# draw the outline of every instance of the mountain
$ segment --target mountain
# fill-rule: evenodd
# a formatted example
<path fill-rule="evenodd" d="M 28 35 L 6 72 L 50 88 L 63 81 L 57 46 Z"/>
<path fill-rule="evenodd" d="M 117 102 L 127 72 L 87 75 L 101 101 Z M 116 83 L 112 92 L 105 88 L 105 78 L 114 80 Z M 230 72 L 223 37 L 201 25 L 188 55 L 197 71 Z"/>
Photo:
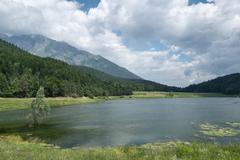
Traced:
<path fill-rule="evenodd" d="M 8 36 L 0 33 L 0 37 L 5 40 L 16 45 L 21 48 L 35 55 L 37 55 L 43 57 L 49 57 L 60 60 L 64 61 L 72 65 L 77 65 L 89 67 L 106 73 L 114 76 L 131 79 L 141 79 L 140 77 L 132 73 L 126 69 L 121 67 L 106 59 L 99 55 L 95 55 L 83 50 L 80 50 L 64 42 L 61 42 L 50 39 L 41 35 L 22 35 Z"/>
<path fill-rule="evenodd" d="M 79 66 L 72 66 L 62 61 L 51 58 L 38 57 L 27 52 L 7 42 L 0 39 L 0 97 L 34 97 L 40 85 L 44 87 L 46 96 L 50 97 L 67 96 L 90 96 L 88 97 L 97 96 L 120 95 L 128 95 L 132 93 L 132 91 L 168 91 L 174 88 L 168 86 L 149 81 L 141 80 L 136 80 L 120 78 L 112 76 L 100 71 L 95 70 L 91 68 Z"/>
<path fill-rule="evenodd" d="M 108 81 L 111 80 L 111 81 L 125 84 L 129 84 L 128 85 L 132 91 L 167 91 L 169 92 L 174 91 L 178 91 L 181 89 L 173 86 L 169 86 L 146 80 L 140 79 L 126 79 L 113 76 L 88 67 L 80 66 L 75 66 L 73 67 L 78 68 L 82 71 L 85 71 L 89 74 L 93 75 L 104 81 Z"/>
<path fill-rule="evenodd" d="M 235 73 L 233 74 L 232 74 L 216 78 L 216 79 L 211 80 L 198 84 L 191 85 L 183 89 L 183 91 L 190 92 L 207 92 L 220 93 L 232 95 L 240 94 L 240 73 Z"/>

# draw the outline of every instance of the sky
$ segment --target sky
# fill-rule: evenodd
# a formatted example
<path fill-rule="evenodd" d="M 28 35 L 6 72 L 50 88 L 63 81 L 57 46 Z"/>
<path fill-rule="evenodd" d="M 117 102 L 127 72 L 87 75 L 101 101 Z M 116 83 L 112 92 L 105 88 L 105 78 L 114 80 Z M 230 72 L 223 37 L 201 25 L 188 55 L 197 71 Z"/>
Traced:
<path fill-rule="evenodd" d="M 180 86 L 186 86 L 190 84 L 197 83 L 220 76 L 232 73 L 240 72 L 240 4 L 239 0 L 146 0 L 49 0 L 0 0 L 0 32 L 8 34 L 41 34 L 50 38 L 61 41 L 65 41 L 75 47 L 89 51 L 94 54 L 98 54 L 133 72 L 146 79 L 169 85 Z"/>
<path fill-rule="evenodd" d="M 94 8 L 96 8 L 98 5 L 100 1 L 101 0 L 75 0 L 79 3 L 84 5 L 81 7 L 81 11 L 82 10 L 86 12 L 90 11 L 89 10 L 89 9 Z"/>

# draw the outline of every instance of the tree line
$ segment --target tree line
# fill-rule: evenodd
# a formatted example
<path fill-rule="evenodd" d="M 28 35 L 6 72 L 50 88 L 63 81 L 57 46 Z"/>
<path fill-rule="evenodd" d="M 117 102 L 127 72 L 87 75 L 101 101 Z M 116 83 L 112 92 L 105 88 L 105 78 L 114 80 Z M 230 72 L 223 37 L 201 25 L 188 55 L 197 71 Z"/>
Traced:
<path fill-rule="evenodd" d="M 218 93 L 222 93 L 228 95 L 239 95 L 240 93 L 240 73 L 234 73 L 236 74 L 232 74 L 216 78 L 216 79 L 211 80 L 198 84 L 191 85 L 183 89 L 183 91 L 190 92 L 205 92 Z"/>
<path fill-rule="evenodd" d="M 45 88 L 45 95 L 49 97 L 68 96 L 86 96 L 93 97 L 91 96 L 112 95 L 128 95 L 132 93 L 128 87 L 123 84 L 117 82 L 109 81 L 108 80 L 104 81 L 92 75 L 80 70 L 73 67 L 63 62 L 50 58 L 41 58 L 30 54 L 13 45 L 1 40 L 0 41 L 0 97 L 34 97 L 36 94 L 39 87 L 42 86 Z"/>
<path fill-rule="evenodd" d="M 38 89 L 41 86 L 45 88 L 45 95 L 48 97 L 53 97 L 70 96 L 75 97 L 86 96 L 90 97 L 99 96 L 108 96 L 131 95 L 133 90 L 153 91 L 160 90 L 168 90 L 167 86 L 144 80 L 130 80 L 117 78 L 95 70 L 79 66 L 79 67 L 68 65 L 68 64 L 58 60 L 50 58 L 44 58 L 33 55 L 19 48 L 14 45 L 0 39 L 0 97 L 35 97 Z"/>

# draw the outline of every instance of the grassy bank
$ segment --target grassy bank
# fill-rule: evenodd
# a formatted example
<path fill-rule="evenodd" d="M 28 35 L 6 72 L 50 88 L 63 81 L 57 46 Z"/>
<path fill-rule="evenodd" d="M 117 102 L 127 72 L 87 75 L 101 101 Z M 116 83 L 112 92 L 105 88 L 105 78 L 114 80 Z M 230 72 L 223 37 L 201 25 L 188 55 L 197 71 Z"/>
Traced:
<path fill-rule="evenodd" d="M 21 109 L 25 109 L 30 108 L 32 100 L 34 100 L 31 98 L 0 98 L 0 111 L 13 110 Z M 101 101 L 102 100 L 98 98 L 92 99 L 85 97 L 77 98 L 64 97 L 60 98 L 46 98 L 46 99 L 51 107 L 63 106 L 68 105 L 81 104 L 92 103 Z"/>
<path fill-rule="evenodd" d="M 105 148 L 75 149 L 62 149 L 51 146 L 45 144 L 33 142 L 27 142 L 18 137 L 0 137 L 0 159 L 5 160 L 23 160 L 27 159 L 42 160 L 76 160 L 140 160 L 154 160 L 152 159 L 161 160 L 239 160 L 240 154 L 240 145 L 227 145 L 223 146 L 211 144 L 195 143 L 171 142 L 159 144 L 148 144 L 140 146 L 127 146 L 110 148 L 110 147 Z"/>
<path fill-rule="evenodd" d="M 120 96 L 100 97 L 96 97 L 93 99 L 85 97 L 73 98 L 68 97 L 54 98 L 47 98 L 47 100 L 50 106 L 53 107 L 70 105 L 81 104 L 92 103 L 101 101 L 106 100 L 110 100 L 123 98 L 127 99 L 134 98 L 190 98 L 211 97 L 223 97 L 225 96 L 221 94 L 211 93 L 195 93 L 175 92 L 133 92 L 133 95 L 127 96 Z M 23 109 L 31 108 L 30 107 L 30 105 L 33 99 L 31 98 L 0 98 L 0 111 Z"/>
<path fill-rule="evenodd" d="M 125 96 L 111 96 L 107 98 L 110 99 L 118 99 L 122 98 L 129 99 L 133 98 L 137 99 L 152 98 L 196 98 L 213 97 L 226 97 L 228 96 L 223 94 L 217 93 L 198 93 L 180 92 L 152 92 L 140 91 L 136 91 L 132 93 L 134 94 L 133 95 Z"/>
<path fill-rule="evenodd" d="M 181 92 L 134 92 L 132 96 L 134 98 L 192 98 L 209 97 L 224 97 L 225 95 L 217 93 L 197 93 Z"/>

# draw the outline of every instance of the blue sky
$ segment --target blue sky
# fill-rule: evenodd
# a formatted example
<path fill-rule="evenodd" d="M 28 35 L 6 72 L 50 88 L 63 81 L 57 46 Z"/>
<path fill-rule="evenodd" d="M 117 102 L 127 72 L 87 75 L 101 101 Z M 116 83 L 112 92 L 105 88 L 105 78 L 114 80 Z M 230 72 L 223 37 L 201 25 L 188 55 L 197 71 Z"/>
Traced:
<path fill-rule="evenodd" d="M 191 5 L 201 3 L 216 3 L 214 2 L 209 2 L 206 0 L 189 0 L 189 5 Z"/>
<path fill-rule="evenodd" d="M 85 5 L 83 7 L 82 9 L 85 11 L 87 11 L 91 8 L 93 8 L 97 7 L 98 3 L 99 5 L 100 0 L 75 0 L 78 2 Z"/>
<path fill-rule="evenodd" d="M 189 0 L 189 4 L 191 5 L 192 4 L 196 4 L 200 2 L 205 3 L 207 3 L 207 0 Z"/>
<path fill-rule="evenodd" d="M 80 3 L 84 4 L 84 7 L 82 9 L 85 11 L 87 11 L 91 8 L 97 7 L 98 3 L 99 5 L 100 0 L 75 0 L 78 1 Z M 207 0 L 189 0 L 189 5 L 196 4 L 200 2 L 205 3 L 207 3 Z"/>

